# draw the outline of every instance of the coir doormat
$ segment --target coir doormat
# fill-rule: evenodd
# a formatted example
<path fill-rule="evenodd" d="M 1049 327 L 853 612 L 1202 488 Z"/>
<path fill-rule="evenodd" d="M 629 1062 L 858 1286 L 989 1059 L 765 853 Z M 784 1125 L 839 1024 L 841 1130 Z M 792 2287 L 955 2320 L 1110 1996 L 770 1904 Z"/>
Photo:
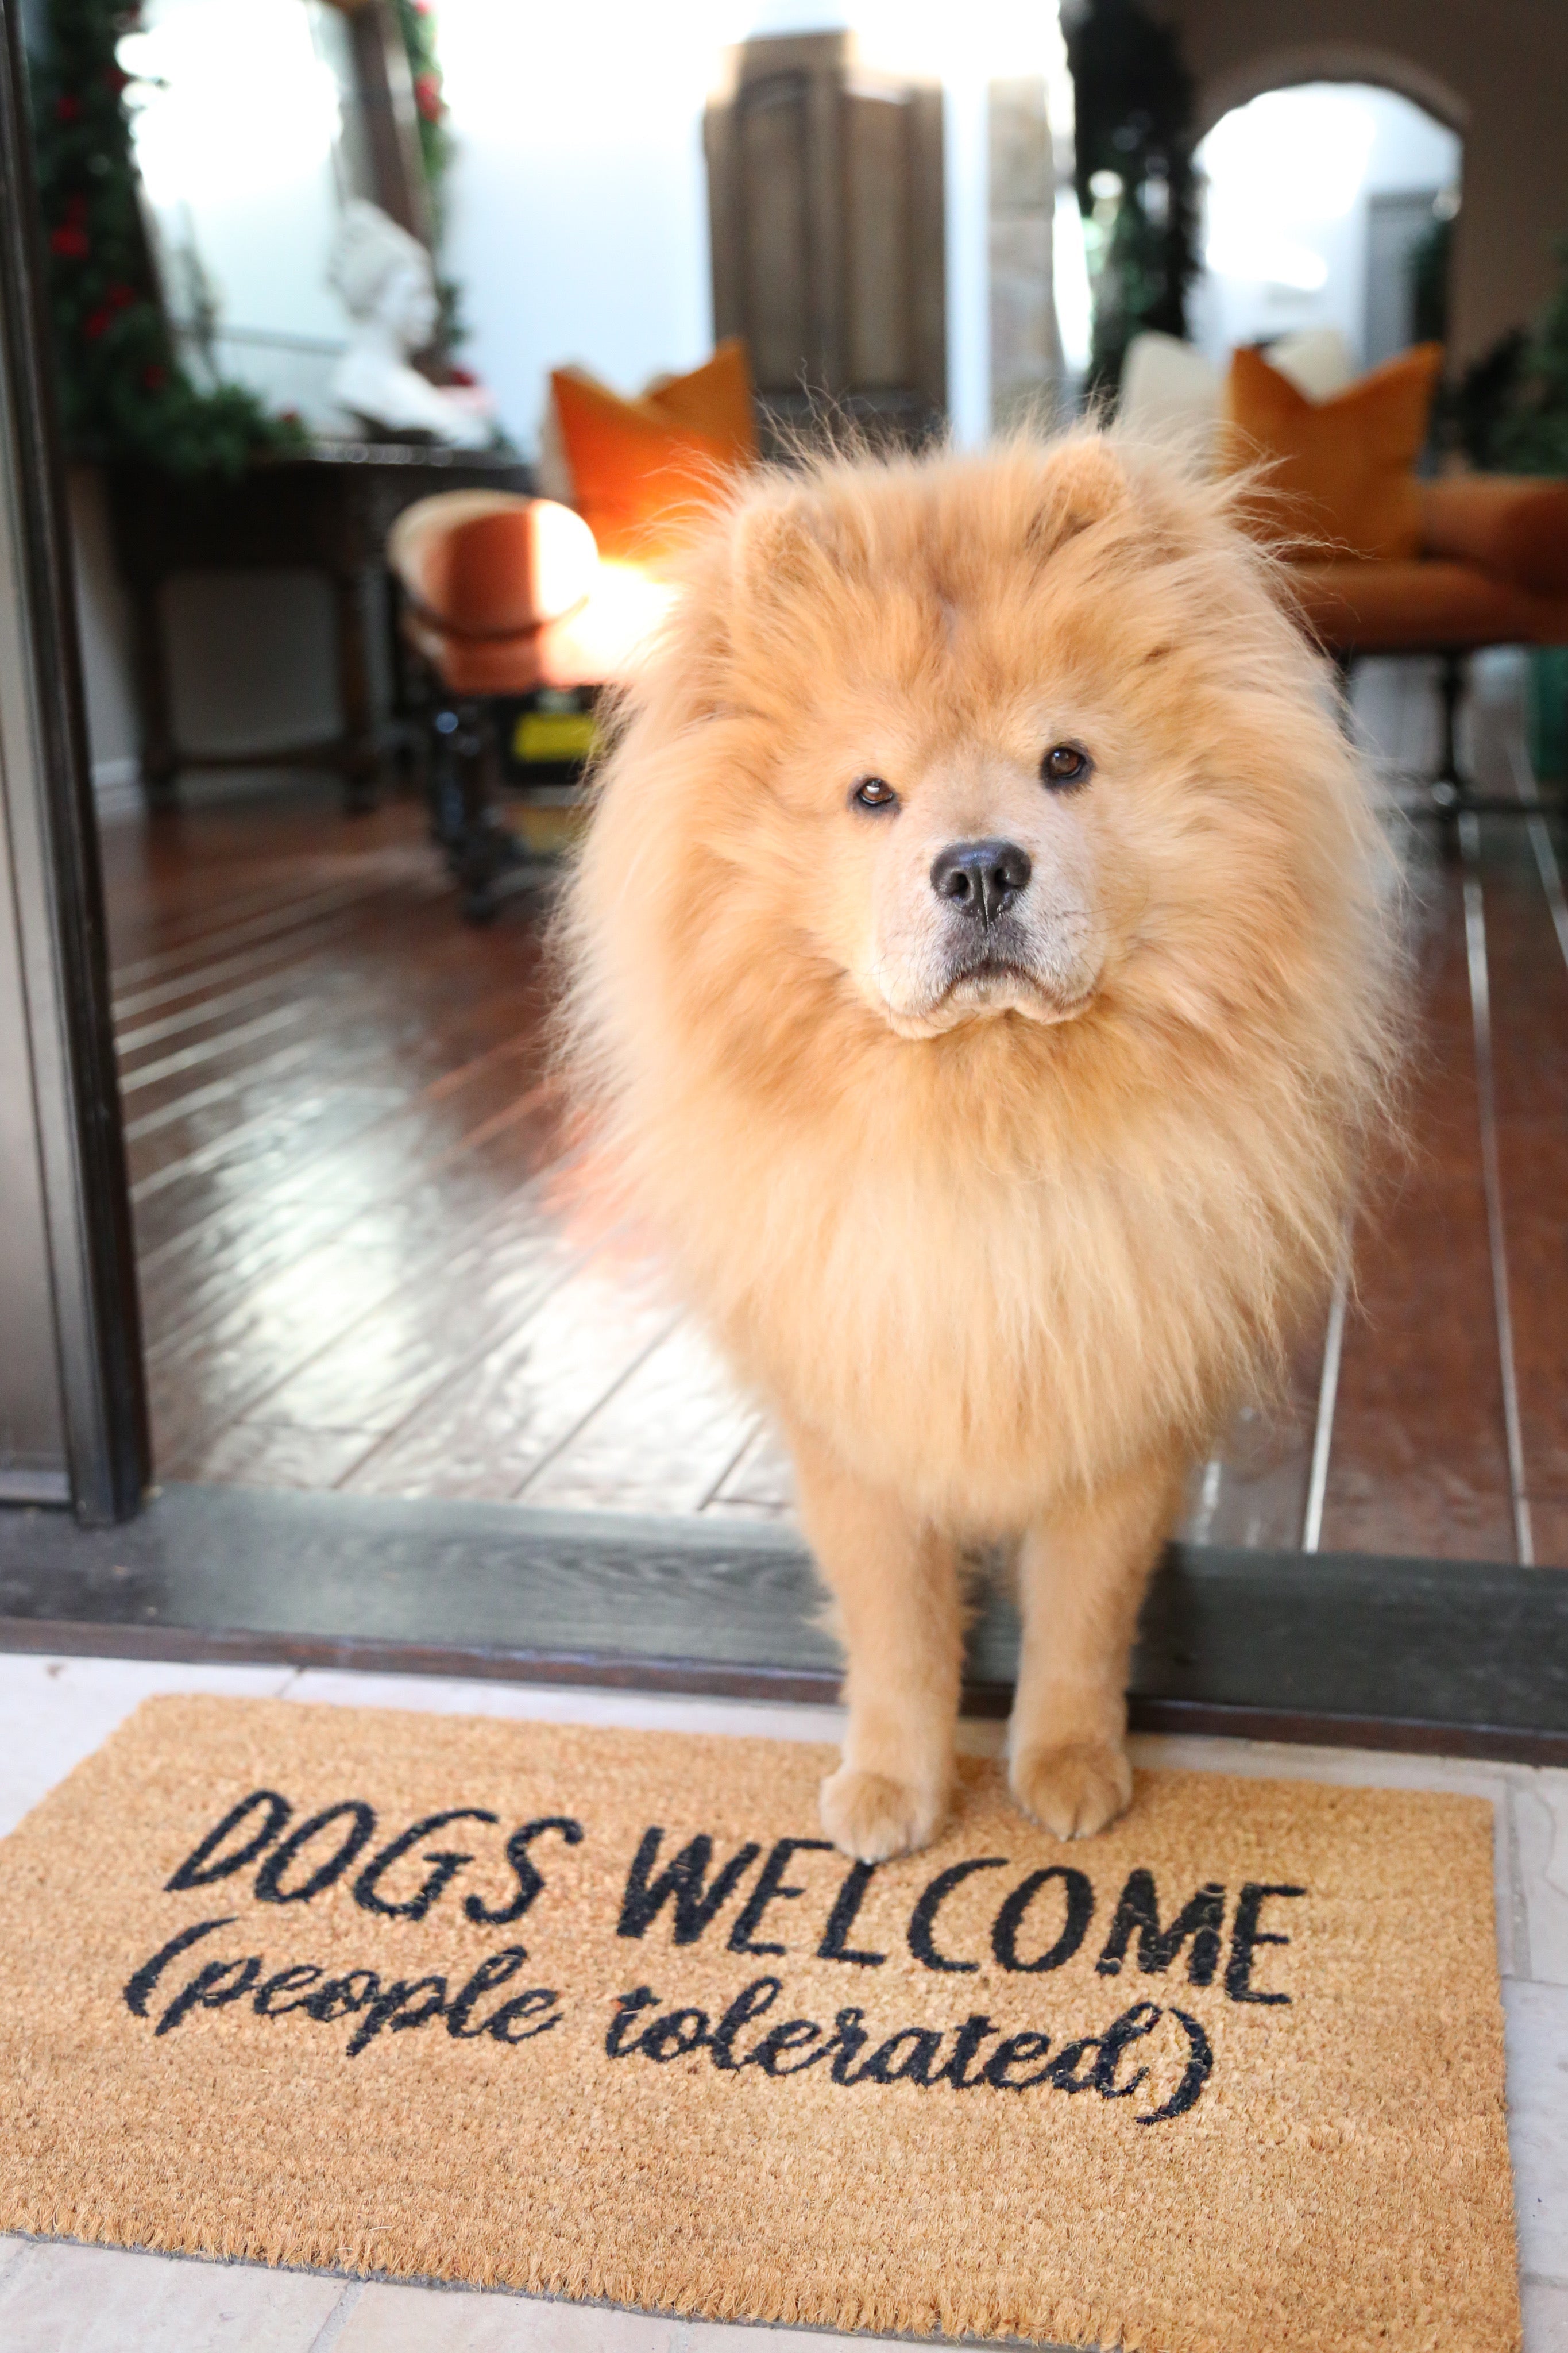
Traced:
<path fill-rule="evenodd" d="M 953 1824 L 928 1852 L 869 1869 L 823 1844 L 815 1803 L 826 1751 L 761 1741 L 631 1734 L 284 1704 L 170 1697 L 148 1703 L 0 1848 L 0 2227 L 141 2246 L 515 2287 L 700 2316 L 1215 2353 L 1333 2353 L 1350 2348 L 1509 2353 L 1519 2331 L 1488 1806 L 1452 1798 L 1152 1772 L 1110 1834 L 1064 1846 L 1022 1820 L 992 1764 L 966 1763 Z"/>

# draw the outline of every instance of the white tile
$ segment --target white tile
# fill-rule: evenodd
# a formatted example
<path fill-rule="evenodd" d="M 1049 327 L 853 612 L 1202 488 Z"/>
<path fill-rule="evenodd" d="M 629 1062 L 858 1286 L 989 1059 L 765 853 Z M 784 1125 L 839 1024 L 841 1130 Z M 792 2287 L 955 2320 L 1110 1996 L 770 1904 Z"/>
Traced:
<path fill-rule="evenodd" d="M 254 1697 L 283 1692 L 295 1671 L 279 1666 L 228 1666 L 75 1657 L 61 1658 L 0 1652 L 0 1721 L 6 1732 L 0 1748 L 0 1836 L 5 1832 L 82 1758 L 90 1754 L 143 1698 L 159 1693 L 200 1691 Z"/>
<path fill-rule="evenodd" d="M 332 2346 L 331 2353 L 674 2353 L 678 2324 L 666 2317 L 530 2297 L 373 2284 L 364 2288 Z"/>
<path fill-rule="evenodd" d="M 343 2327 L 331 2337 L 331 2353 L 876 2353 L 876 2348 L 903 2340 L 825 2335 L 815 2330 L 682 2321 L 625 2310 L 540 2298 L 374 2284 L 363 2288 Z"/>
<path fill-rule="evenodd" d="M 289 1700 L 446 1714 L 468 1714 L 523 1720 L 836 1743 L 843 1736 L 844 1715 L 839 1708 L 510 1683 L 324 1670 L 305 1670 L 289 1687 Z"/>
<path fill-rule="evenodd" d="M 1521 2282 L 1523 2353 L 1568 2353 L 1568 2283 L 1528 2279 Z"/>
<path fill-rule="evenodd" d="M 0 2342 L 8 2353 L 310 2353 L 345 2285 L 339 2278 L 249 2265 L 206 2263 L 61 2242 L 31 2242 L 0 2274 Z"/>
<path fill-rule="evenodd" d="M 1540 1981 L 1568 1987 L 1568 1771 L 1517 1768 L 1510 1776 L 1519 1895 L 1522 1909 L 1524 1954 L 1517 1973 Z"/>
<path fill-rule="evenodd" d="M 1568 2282 L 1568 1989 L 1514 1980 L 1506 1982 L 1503 1990 L 1507 2025 L 1509 2127 L 1514 2170 L 1521 2274 Z"/>
<path fill-rule="evenodd" d="M 669 2353 L 877 2353 L 877 2348 L 908 2347 L 921 2340 L 822 2334 L 815 2330 L 692 2322 L 685 2324 L 675 2338 Z M 1050 2353 L 1050 2348 L 1040 2348 L 1038 2353 Z"/>

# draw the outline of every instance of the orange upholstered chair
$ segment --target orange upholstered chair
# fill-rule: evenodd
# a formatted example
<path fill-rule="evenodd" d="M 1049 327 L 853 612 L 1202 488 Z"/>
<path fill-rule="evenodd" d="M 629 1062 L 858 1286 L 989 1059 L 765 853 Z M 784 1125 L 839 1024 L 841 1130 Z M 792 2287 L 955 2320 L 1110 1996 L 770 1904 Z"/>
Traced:
<path fill-rule="evenodd" d="M 1442 748 L 1432 797 L 1443 815 L 1486 807 L 1459 774 L 1454 718 L 1468 655 L 1495 645 L 1568 645 L 1568 480 L 1468 475 L 1429 480 L 1415 475 L 1442 355 L 1436 344 L 1401 354 L 1325 400 L 1313 401 L 1258 351 L 1236 351 L 1226 389 L 1226 418 L 1235 436 L 1231 461 L 1268 463 L 1264 514 L 1271 536 L 1300 527 L 1301 541 L 1289 551 L 1290 576 L 1301 618 L 1346 674 L 1366 654 L 1434 654 L 1441 657 Z"/>
<path fill-rule="evenodd" d="M 573 502 L 468 490 L 424 499 L 399 516 L 388 538 L 387 563 L 401 593 L 401 635 L 427 686 L 430 786 L 435 826 L 461 885 L 466 913 L 480 921 L 495 911 L 499 878 L 521 859 L 519 842 L 496 815 L 494 702 L 532 697 L 591 699 L 592 691 L 625 681 L 670 601 L 665 569 L 693 514 L 722 495 L 732 471 L 757 455 L 745 347 L 732 342 L 690 375 L 658 384 L 627 402 L 574 369 L 552 377 L 551 459 Z"/>
<path fill-rule="evenodd" d="M 1468 655 L 1492 646 L 1568 646 L 1568 480 L 1474 475 L 1418 481 L 1419 547 L 1411 557 L 1371 562 L 1313 559 L 1291 565 L 1291 578 L 1303 620 L 1348 677 L 1360 657 L 1371 654 L 1435 654 L 1440 658 L 1441 733 L 1439 760 L 1431 786 L 1434 807 L 1450 821 L 1465 809 L 1514 815 L 1521 805 L 1479 796 L 1461 771 L 1455 719 Z"/>

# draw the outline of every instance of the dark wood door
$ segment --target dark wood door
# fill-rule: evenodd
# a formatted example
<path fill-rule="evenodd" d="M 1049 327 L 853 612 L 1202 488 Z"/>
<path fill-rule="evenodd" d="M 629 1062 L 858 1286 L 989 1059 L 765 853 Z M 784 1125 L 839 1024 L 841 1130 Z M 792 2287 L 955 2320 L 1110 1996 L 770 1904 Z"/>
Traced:
<path fill-rule="evenodd" d="M 808 429 L 818 415 L 837 413 L 873 437 L 917 441 L 941 427 L 947 407 L 942 89 L 936 85 L 879 71 L 859 58 L 852 35 L 835 33 L 754 39 L 730 51 L 706 121 L 716 334 L 745 337 L 763 408 L 779 427 Z"/>

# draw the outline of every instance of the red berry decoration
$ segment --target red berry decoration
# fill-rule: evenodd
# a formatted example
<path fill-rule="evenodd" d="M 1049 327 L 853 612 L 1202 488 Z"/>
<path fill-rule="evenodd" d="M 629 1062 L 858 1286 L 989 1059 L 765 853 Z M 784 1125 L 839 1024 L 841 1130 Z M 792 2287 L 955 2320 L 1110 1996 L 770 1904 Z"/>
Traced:
<path fill-rule="evenodd" d="M 50 250 L 58 257 L 72 259 L 85 259 L 89 253 L 89 241 L 84 229 L 73 223 L 68 223 L 55 229 L 49 237 Z"/>
<path fill-rule="evenodd" d="M 112 322 L 112 313 L 106 308 L 100 307 L 89 313 L 83 320 L 82 328 L 84 333 L 89 339 L 96 340 L 101 337 Z"/>

